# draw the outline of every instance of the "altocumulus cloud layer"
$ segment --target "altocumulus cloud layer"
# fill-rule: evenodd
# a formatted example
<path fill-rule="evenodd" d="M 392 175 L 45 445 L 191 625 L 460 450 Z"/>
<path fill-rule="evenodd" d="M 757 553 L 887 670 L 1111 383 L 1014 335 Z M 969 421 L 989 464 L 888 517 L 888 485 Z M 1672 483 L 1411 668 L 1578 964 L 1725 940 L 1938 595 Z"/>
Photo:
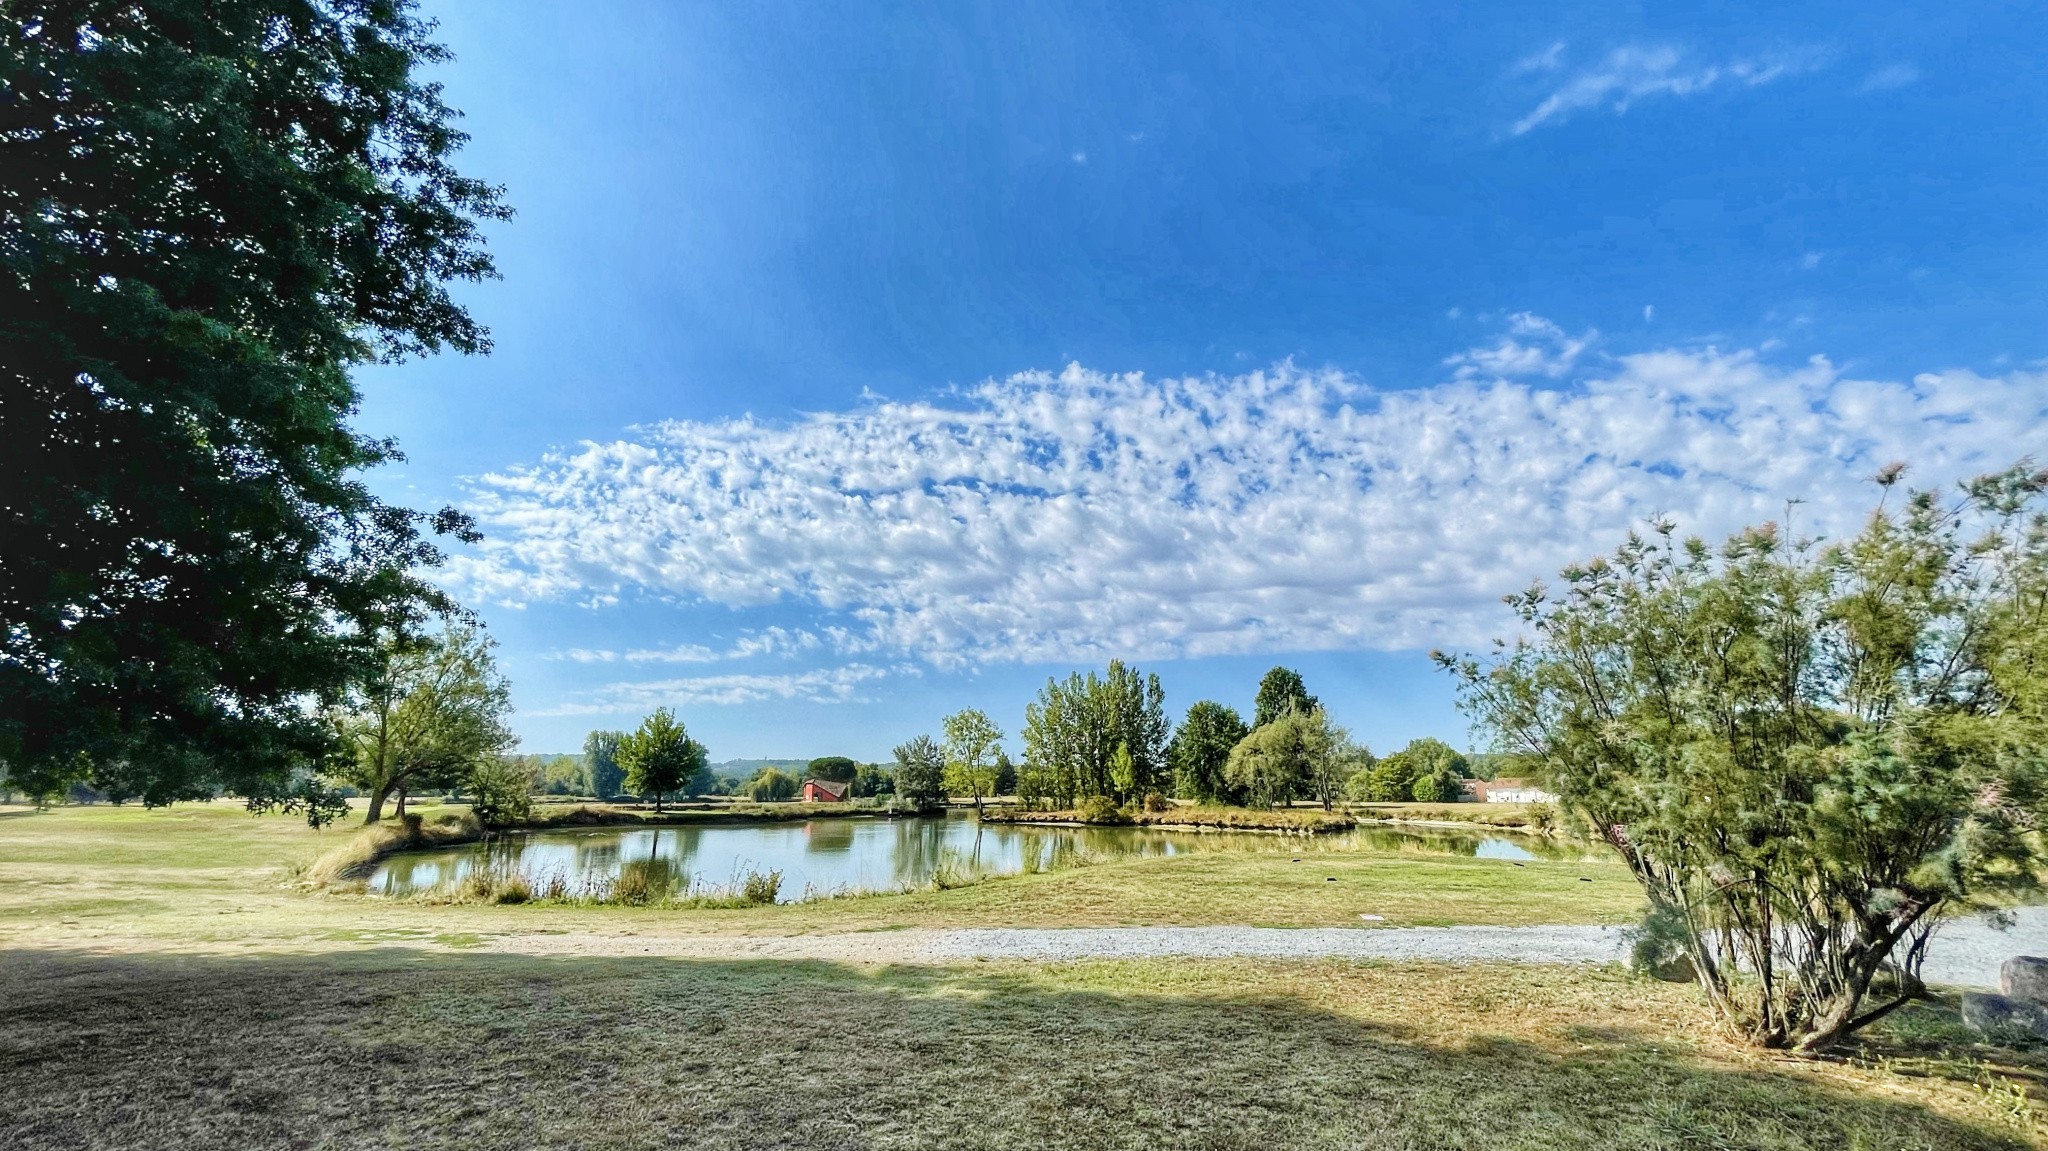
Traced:
<path fill-rule="evenodd" d="M 2006 464 L 2048 442 L 2048 375 L 2024 372 L 1993 378 L 1958 371 L 1890 381 L 1853 378 L 1823 360 L 1779 367 L 1752 353 L 1667 349 L 1577 365 L 1593 334 L 1573 339 L 1535 316 L 1516 317 L 1502 344 L 1453 358 L 1447 383 L 1380 391 L 1344 374 L 1283 366 L 1242 376 L 1157 379 L 1084 370 L 1016 375 L 930 402 L 889 402 L 792 421 L 667 422 L 611 443 L 590 443 L 478 481 L 474 501 L 492 539 L 452 573 L 470 596 L 507 605 L 554 599 L 605 607 L 633 597 L 775 609 L 809 622 L 768 632 L 764 649 L 881 653 L 949 668 L 990 662 L 1151 658 L 1271 651 L 1472 645 L 1507 626 L 1499 596 L 1611 545 L 1633 524 L 1661 511 L 1708 536 L 1784 514 L 1787 498 L 1803 498 L 1794 527 L 1803 532 L 1852 529 L 1876 495 L 1862 480 L 1890 460 L 1908 460 L 1919 483 L 1943 482 Z M 675 649 L 625 654 L 627 660 L 711 661 L 721 652 Z M 844 679 L 800 694 L 851 695 L 857 683 Z"/>

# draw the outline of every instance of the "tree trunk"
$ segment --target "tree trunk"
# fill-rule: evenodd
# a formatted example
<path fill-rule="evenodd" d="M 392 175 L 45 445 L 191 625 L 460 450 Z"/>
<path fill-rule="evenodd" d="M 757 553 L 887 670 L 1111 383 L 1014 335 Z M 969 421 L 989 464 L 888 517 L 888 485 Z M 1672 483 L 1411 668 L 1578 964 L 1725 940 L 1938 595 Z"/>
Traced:
<path fill-rule="evenodd" d="M 403 820 L 406 814 L 407 788 L 401 783 L 397 789 L 397 798 L 394 812 L 397 818 Z"/>
<path fill-rule="evenodd" d="M 373 790 L 365 821 L 365 825 L 377 823 L 382 817 L 383 805 L 393 789 L 394 784 L 386 783 L 380 785 Z"/>

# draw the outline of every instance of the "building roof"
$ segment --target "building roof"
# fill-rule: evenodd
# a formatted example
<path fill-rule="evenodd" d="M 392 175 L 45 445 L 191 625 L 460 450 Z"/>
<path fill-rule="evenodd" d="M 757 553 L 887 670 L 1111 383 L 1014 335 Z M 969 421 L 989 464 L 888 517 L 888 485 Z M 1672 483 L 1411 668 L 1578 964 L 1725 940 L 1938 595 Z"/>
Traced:
<path fill-rule="evenodd" d="M 803 786 L 810 786 L 814 785 L 819 789 L 842 799 L 846 797 L 851 785 L 851 781 L 837 781 L 814 778 L 806 778 L 803 782 Z"/>

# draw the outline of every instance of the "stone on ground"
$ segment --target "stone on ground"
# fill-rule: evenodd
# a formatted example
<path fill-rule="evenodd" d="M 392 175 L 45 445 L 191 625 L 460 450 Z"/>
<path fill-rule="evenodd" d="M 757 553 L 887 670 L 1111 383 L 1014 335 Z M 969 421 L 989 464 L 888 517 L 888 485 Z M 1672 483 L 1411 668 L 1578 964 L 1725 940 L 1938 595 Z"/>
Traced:
<path fill-rule="evenodd" d="M 1962 1001 L 1962 1015 L 1965 1022 L 1979 1032 L 1992 1036 L 2025 1036 L 2048 1039 L 2048 1006 L 2008 996 L 1983 992 L 1965 992 Z"/>
<path fill-rule="evenodd" d="M 2009 958 L 2001 965 L 1999 978 L 2000 990 L 2006 996 L 2048 1006 L 2048 958 L 2022 955 Z"/>

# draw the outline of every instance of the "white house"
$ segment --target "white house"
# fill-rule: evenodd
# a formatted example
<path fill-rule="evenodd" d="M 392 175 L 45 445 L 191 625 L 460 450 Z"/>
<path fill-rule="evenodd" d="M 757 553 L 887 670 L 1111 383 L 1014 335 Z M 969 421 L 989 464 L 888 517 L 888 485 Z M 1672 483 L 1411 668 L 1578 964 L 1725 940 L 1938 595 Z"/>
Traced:
<path fill-rule="evenodd" d="M 1489 803 L 1555 803 L 1559 796 L 1531 784 L 1523 778 L 1505 778 L 1491 781 L 1477 780 L 1463 780 L 1466 791 L 1474 798 Z"/>

